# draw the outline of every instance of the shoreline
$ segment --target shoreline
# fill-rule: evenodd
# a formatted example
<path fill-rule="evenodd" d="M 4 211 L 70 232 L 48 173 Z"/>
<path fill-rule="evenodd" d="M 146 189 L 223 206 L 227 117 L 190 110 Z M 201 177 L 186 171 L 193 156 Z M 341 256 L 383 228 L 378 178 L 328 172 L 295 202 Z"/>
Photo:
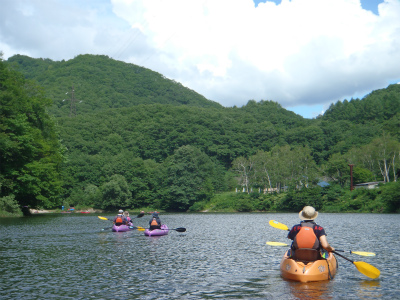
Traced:
<path fill-rule="evenodd" d="M 103 213 L 103 211 L 98 209 L 89 208 L 89 209 L 80 210 L 76 210 L 72 211 L 56 209 L 52 210 L 40 209 L 29 209 L 30 213 L 33 214 L 37 214 L 56 213 Z"/>

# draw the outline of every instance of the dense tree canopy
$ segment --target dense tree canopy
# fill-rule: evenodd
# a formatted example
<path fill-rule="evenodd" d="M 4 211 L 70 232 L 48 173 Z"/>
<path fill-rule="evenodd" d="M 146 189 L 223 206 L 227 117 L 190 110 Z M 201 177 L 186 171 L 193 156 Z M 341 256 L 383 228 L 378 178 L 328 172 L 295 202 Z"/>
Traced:
<path fill-rule="evenodd" d="M 54 100 L 50 112 L 56 116 L 67 116 L 70 112 L 71 91 L 74 86 L 77 110 L 77 114 L 81 114 L 105 109 L 127 107 L 143 104 L 152 104 L 156 103 L 178 105 L 213 107 L 217 108 L 221 107 L 218 103 L 210 101 L 197 93 L 184 87 L 179 83 L 168 79 L 160 74 L 145 68 L 111 59 L 107 56 L 95 55 L 80 55 L 69 61 L 53 61 L 49 59 L 34 59 L 21 55 L 15 55 L 7 60 L 11 65 L 30 79 L 34 79 L 45 88 L 46 96 Z"/>
<path fill-rule="evenodd" d="M 172 210 L 185 211 L 197 201 L 209 200 L 213 194 L 215 188 L 220 187 L 220 180 L 222 173 L 221 168 L 216 164 L 204 153 L 192 146 L 182 146 L 176 150 L 174 154 L 167 159 L 164 164 L 163 176 L 161 184 L 162 188 L 163 208 Z"/>
<path fill-rule="evenodd" d="M 364 124 L 373 121 L 381 123 L 392 118 L 400 113 L 400 84 L 393 84 L 384 89 L 373 91 L 362 100 L 358 99 L 344 100 L 343 102 L 339 101 L 331 105 L 321 118 L 324 120 L 336 121 L 343 120 L 348 120 L 355 124 Z"/>
<path fill-rule="evenodd" d="M 59 203 L 59 196 L 62 191 L 62 184 L 60 174 L 60 168 L 63 157 L 53 121 L 44 109 L 51 104 L 51 100 L 44 97 L 44 93 L 42 89 L 26 79 L 20 74 L 10 70 L 4 62 L 0 60 L 0 183 L 1 187 L 0 196 L 9 199 L 13 199 L 20 205 L 30 205 L 35 207 L 39 205 L 51 207 Z"/>
<path fill-rule="evenodd" d="M 113 60 L 105 56 L 80 55 L 71 60 L 58 62 L 17 55 L 1 65 L 1 156 L 2 196 L 8 196 L 12 194 L 32 205 L 56 206 L 58 194 L 67 203 L 96 206 L 103 208 L 152 206 L 169 210 L 185 210 L 199 203 L 204 203 L 216 193 L 238 189 L 247 192 L 263 190 L 303 189 L 302 200 L 314 195 L 303 191 L 316 186 L 318 181 L 323 179 L 343 187 L 349 186 L 348 164 L 355 164 L 354 174 L 357 181 L 370 180 L 395 182 L 399 173 L 400 111 L 400 85 L 391 85 L 386 89 L 375 91 L 363 98 L 332 104 L 325 114 L 311 121 L 284 109 L 277 102 L 262 100 L 258 102 L 251 100 L 242 107 L 224 107 L 151 70 Z M 286 209 L 300 203 L 299 196 L 293 193 L 280 204 L 266 202 L 258 207 L 274 207 Z M 65 147 L 65 162 L 62 156 L 52 121 L 45 111 L 46 106 L 55 120 L 61 144 Z M 250 206 L 244 202 L 237 208 L 245 212 Z M 76 114 L 70 115 L 72 104 L 76 105 Z M 36 80 L 44 89 L 40 88 L 27 79 Z M 11 67 L 20 71 L 26 78 L 10 70 Z M 75 90 L 72 98 L 71 91 L 73 85 Z M 333 192 L 326 195 L 329 200 Z M 395 201 L 390 207 L 397 207 Z"/>

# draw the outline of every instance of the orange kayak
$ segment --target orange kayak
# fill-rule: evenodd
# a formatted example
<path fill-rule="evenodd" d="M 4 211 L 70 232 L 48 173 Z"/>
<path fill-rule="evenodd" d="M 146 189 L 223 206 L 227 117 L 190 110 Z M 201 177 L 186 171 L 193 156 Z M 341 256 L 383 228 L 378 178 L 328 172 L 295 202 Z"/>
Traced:
<path fill-rule="evenodd" d="M 332 279 L 335 275 L 338 267 L 337 261 L 334 255 L 330 252 L 327 259 L 322 259 L 307 263 L 305 262 L 296 261 L 288 257 L 286 251 L 280 265 L 281 275 L 285 279 L 302 282 L 320 281 Z"/>

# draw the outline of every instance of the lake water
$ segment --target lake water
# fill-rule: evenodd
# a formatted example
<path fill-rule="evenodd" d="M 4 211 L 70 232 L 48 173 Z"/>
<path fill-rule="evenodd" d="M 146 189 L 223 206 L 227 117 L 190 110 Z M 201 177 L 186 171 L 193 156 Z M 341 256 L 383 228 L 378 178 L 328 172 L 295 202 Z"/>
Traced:
<path fill-rule="evenodd" d="M 352 263 L 338 257 L 339 268 L 335 278 L 330 281 L 306 284 L 287 281 L 280 277 L 279 265 L 286 247 L 274 247 L 266 245 L 266 241 L 288 242 L 286 232 L 269 226 L 268 221 L 272 219 L 284 223 L 290 227 L 299 222 L 298 213 L 178 214 L 160 214 L 161 220 L 171 228 L 185 227 L 188 232 L 171 231 L 169 235 L 160 237 L 147 237 L 141 232 L 136 230 L 124 233 L 114 233 L 109 229 L 101 231 L 112 223 L 99 219 L 95 214 L 46 214 L 16 219 L 6 218 L 0 220 L 0 299 L 200 299 L 399 299 L 400 241 L 400 214 L 329 214 L 321 213 L 316 221 L 325 228 L 330 244 L 338 249 L 376 252 L 376 257 L 365 257 L 347 253 L 343 254 L 355 261 L 365 261 L 381 270 L 381 277 L 373 280 L 360 273 Z M 151 216 L 147 215 L 134 221 L 135 225 L 146 227 Z"/>

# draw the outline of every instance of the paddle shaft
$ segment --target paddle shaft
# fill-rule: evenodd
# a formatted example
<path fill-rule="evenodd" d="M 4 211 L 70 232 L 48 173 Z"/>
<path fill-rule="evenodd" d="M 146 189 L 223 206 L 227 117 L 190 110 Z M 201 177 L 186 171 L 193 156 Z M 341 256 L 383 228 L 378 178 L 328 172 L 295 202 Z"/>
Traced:
<path fill-rule="evenodd" d="M 169 229 L 159 229 L 162 230 L 174 230 L 178 232 L 185 232 L 186 230 L 186 228 L 177 228 L 173 229 L 167 228 Z M 140 231 L 144 231 L 146 229 L 142 227 L 139 227 L 131 226 L 130 229 L 136 229 Z"/>
<path fill-rule="evenodd" d="M 173 229 L 167 229 L 170 230 L 174 230 L 178 232 L 185 232 L 186 230 L 186 228 L 177 228 Z"/>
<path fill-rule="evenodd" d="M 158 228 L 153 230 L 169 230 L 167 231 L 172 230 L 174 230 L 178 232 L 185 232 L 186 230 L 186 228 L 179 228 L 171 229 L 173 228 L 163 229 Z"/>
<path fill-rule="evenodd" d="M 140 214 L 130 219 L 140 218 L 144 216 L 144 213 L 140 213 Z"/>
<path fill-rule="evenodd" d="M 341 257 L 354 264 L 354 261 L 340 254 L 336 251 L 332 251 L 332 252 Z"/>

